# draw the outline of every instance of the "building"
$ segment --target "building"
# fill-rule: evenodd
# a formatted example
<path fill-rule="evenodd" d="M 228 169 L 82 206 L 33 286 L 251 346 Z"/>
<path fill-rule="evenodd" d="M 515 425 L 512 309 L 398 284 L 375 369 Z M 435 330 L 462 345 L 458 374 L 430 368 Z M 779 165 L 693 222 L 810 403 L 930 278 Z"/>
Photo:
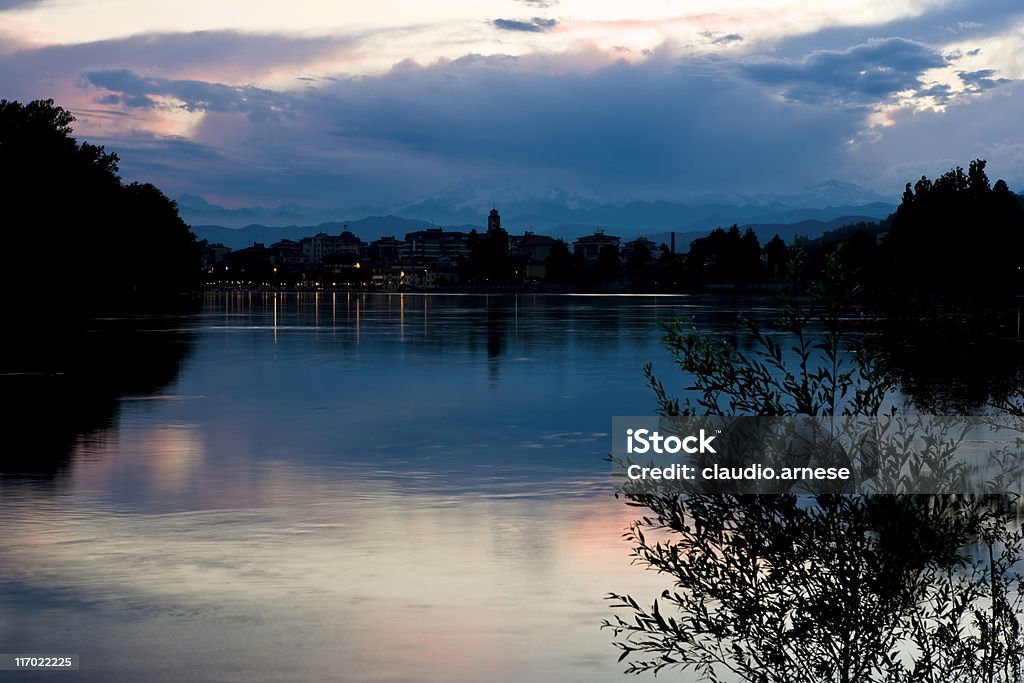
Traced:
<path fill-rule="evenodd" d="M 470 252 L 467 233 L 456 231 L 445 232 L 442 228 L 427 228 L 429 229 L 408 233 L 405 237 L 405 241 L 401 248 L 400 257 L 401 262 L 405 264 L 453 264 L 457 262 L 459 257 L 468 258 Z"/>
<path fill-rule="evenodd" d="M 629 263 L 635 252 L 639 249 L 641 250 L 645 248 L 651 259 L 657 258 L 660 253 L 660 249 L 653 241 L 641 236 L 622 245 L 621 256 L 623 263 Z"/>
<path fill-rule="evenodd" d="M 602 248 L 609 246 L 613 247 L 618 250 L 620 242 L 620 237 L 605 234 L 601 229 L 590 235 L 581 237 L 574 241 L 573 246 L 574 255 L 587 263 L 597 263 Z"/>
<path fill-rule="evenodd" d="M 214 243 L 204 247 L 201 254 L 201 265 L 204 270 L 209 270 L 221 265 L 226 257 L 232 250 L 221 243 Z"/>
<path fill-rule="evenodd" d="M 346 229 L 339 235 L 331 235 L 321 232 L 312 237 L 303 238 L 301 243 L 304 256 L 307 263 L 315 265 L 323 264 L 328 257 L 344 254 L 358 258 L 360 251 L 365 245 L 356 235 Z"/>
<path fill-rule="evenodd" d="M 544 235 L 537 235 L 527 230 L 524 235 L 511 238 L 513 249 L 513 255 L 522 278 L 525 282 L 544 280 L 547 276 L 547 262 L 552 249 L 557 242 L 554 238 Z"/>
<path fill-rule="evenodd" d="M 367 253 L 372 263 L 383 266 L 387 266 L 396 264 L 400 261 L 404 242 L 398 240 L 393 236 L 385 236 L 380 239 L 374 241 L 370 243 Z"/>
<path fill-rule="evenodd" d="M 285 239 L 272 244 L 268 249 L 271 264 L 275 267 L 279 269 L 288 271 L 300 269 L 306 262 L 301 243 L 290 239 Z"/>

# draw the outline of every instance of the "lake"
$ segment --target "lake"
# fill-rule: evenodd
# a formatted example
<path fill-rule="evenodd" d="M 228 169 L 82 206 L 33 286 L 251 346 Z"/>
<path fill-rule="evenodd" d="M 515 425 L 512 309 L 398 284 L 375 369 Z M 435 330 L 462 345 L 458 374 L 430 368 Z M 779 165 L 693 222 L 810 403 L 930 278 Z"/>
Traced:
<path fill-rule="evenodd" d="M 630 563 L 630 546 L 620 536 L 635 513 L 612 495 L 607 461 L 612 416 L 653 414 L 656 405 L 641 370 L 649 360 L 667 385 L 682 388 L 686 383 L 660 343 L 659 320 L 693 316 L 726 330 L 738 307 L 687 296 L 417 295 L 413 294 L 225 292 L 207 294 L 200 314 L 152 322 L 152 335 L 173 335 L 183 349 L 169 384 L 121 396 L 105 425 L 78 435 L 49 475 L 0 477 L 0 651 L 12 653 L 79 653 L 82 667 L 77 673 L 17 674 L 17 680 L 146 681 L 623 681 L 610 633 L 598 627 L 611 612 L 603 598 L 610 590 L 653 599 L 669 582 Z"/>

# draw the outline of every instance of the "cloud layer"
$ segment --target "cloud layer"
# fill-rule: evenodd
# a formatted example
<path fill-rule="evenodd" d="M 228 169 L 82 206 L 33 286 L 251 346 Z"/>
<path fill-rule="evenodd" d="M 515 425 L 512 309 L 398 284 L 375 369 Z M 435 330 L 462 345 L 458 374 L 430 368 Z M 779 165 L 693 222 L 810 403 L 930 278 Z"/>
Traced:
<path fill-rule="evenodd" d="M 920 19 L 921 33 L 901 19 L 899 36 L 886 27 L 796 36 L 765 45 L 721 24 L 692 32 L 690 40 L 661 42 L 643 51 L 602 49 L 584 40 L 569 49 L 519 54 L 473 54 L 421 63 L 412 57 L 379 74 L 348 71 L 379 39 L 370 31 L 309 35 L 224 30 L 137 35 L 79 44 L 24 46 L 0 55 L 0 89 L 16 98 L 54 97 L 77 113 L 80 133 L 121 152 L 124 174 L 156 182 L 172 193 L 191 192 L 231 204 L 301 202 L 324 205 L 393 207 L 476 179 L 504 189 L 543 192 L 552 188 L 604 200 L 679 199 L 701 194 L 791 192 L 833 176 L 897 195 L 908 170 L 933 174 L 973 156 L 989 156 L 993 173 L 1024 182 L 1024 140 L 1020 131 L 1004 121 L 1023 96 L 1011 63 L 986 63 L 988 54 L 1013 54 L 1013 42 L 1024 43 L 1024 16 L 1001 32 L 982 13 L 955 20 L 943 13 L 944 31 L 935 32 L 926 13 Z M 578 19 L 566 18 L 493 19 L 481 30 L 544 41 L 577 28 Z M 554 8 L 552 0 L 517 0 L 536 11 Z M 934 38 L 940 33 L 952 36 L 956 47 Z"/>

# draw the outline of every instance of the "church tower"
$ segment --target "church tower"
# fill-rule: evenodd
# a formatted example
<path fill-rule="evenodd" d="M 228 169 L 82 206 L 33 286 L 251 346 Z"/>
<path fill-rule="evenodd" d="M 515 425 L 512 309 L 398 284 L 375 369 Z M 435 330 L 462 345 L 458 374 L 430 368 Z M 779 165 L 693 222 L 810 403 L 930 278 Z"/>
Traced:
<path fill-rule="evenodd" d="M 499 212 L 493 207 L 489 214 L 488 219 L 488 232 L 493 232 L 493 231 L 501 229 L 501 224 Z"/>

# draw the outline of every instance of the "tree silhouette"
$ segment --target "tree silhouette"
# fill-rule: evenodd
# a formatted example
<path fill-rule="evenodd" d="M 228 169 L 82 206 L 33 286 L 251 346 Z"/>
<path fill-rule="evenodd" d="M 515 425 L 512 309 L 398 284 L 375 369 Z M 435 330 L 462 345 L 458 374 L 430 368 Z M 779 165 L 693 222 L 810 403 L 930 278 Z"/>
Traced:
<path fill-rule="evenodd" d="M 3 283 L 26 293 L 15 304 L 28 315 L 43 302 L 60 297 L 63 306 L 72 314 L 88 315 L 118 311 L 148 309 L 182 299 L 199 285 L 199 251 L 193 235 L 179 216 L 175 204 L 151 184 L 123 184 L 118 174 L 118 157 L 98 146 L 72 138 L 74 116 L 47 99 L 24 104 L 2 99 L 0 103 L 0 167 L 4 176 L 0 188 L 0 210 L 4 218 L 7 257 L 1 275 Z"/>
<path fill-rule="evenodd" d="M 23 104 L 0 99 L 0 211 L 5 248 L 0 280 L 6 292 L 18 292 L 9 298 L 4 313 L 17 332 L 4 335 L 0 352 L 0 371 L 39 373 L 17 392 L 24 396 L 62 395 L 79 397 L 64 403 L 38 401 L 30 407 L 56 422 L 75 423 L 73 413 L 83 411 L 75 403 L 89 394 L 117 396 L 122 366 L 127 367 L 132 350 L 142 353 L 151 345 L 137 337 L 135 314 L 174 310 L 191 303 L 200 284 L 198 244 L 172 201 L 151 184 L 123 184 L 118 174 L 118 157 L 99 146 L 77 141 L 72 135 L 73 115 L 47 99 Z M 63 377 L 56 384 L 43 381 L 44 376 Z M 114 318 L 127 320 L 110 333 Z M 98 348 L 96 339 L 106 339 L 108 344 Z"/>
<path fill-rule="evenodd" d="M 667 576 L 673 583 L 648 607 L 627 594 L 610 594 L 612 606 L 627 613 L 605 621 L 631 673 L 677 668 L 696 672 L 702 680 L 718 681 L 727 676 L 752 683 L 805 683 L 871 681 L 936 683 L 1021 680 L 1023 648 L 1019 565 L 1024 549 L 1014 496 L 799 494 L 758 495 L 685 491 L 625 493 L 627 503 L 643 511 L 627 532 L 635 562 Z M 657 397 L 660 415 L 879 416 L 895 384 L 871 347 L 857 344 L 848 327 L 855 290 L 837 255 L 830 256 L 810 304 L 795 293 L 787 297 L 777 329 L 767 335 L 750 323 L 743 347 L 675 324 L 668 327 L 665 342 L 691 383 L 685 400 L 671 394 L 647 367 L 648 380 Z"/>
<path fill-rule="evenodd" d="M 1002 179 L 991 187 L 985 171 L 986 161 L 979 159 L 971 162 L 966 173 L 961 167 L 948 171 L 933 181 L 924 176 L 912 185 L 907 183 L 901 203 L 891 220 L 891 231 L 884 244 L 886 273 L 884 285 L 890 298 L 894 292 L 903 301 L 946 299 L 953 297 L 1002 297 L 1020 292 L 1024 259 L 1024 209 Z"/>
<path fill-rule="evenodd" d="M 727 229 L 717 228 L 706 237 L 697 239 L 691 244 L 686 263 L 689 277 L 695 282 L 723 282 L 732 283 L 756 281 L 761 278 L 763 269 L 761 248 L 756 235 L 751 228 L 741 232 L 736 224 Z"/>
<path fill-rule="evenodd" d="M 574 280 L 576 276 L 576 268 L 568 244 L 563 240 L 557 240 L 552 246 L 546 262 L 547 273 L 546 282 L 561 284 L 568 283 Z"/>
<path fill-rule="evenodd" d="M 595 272 L 596 278 L 602 282 L 608 282 L 617 279 L 621 270 L 620 265 L 619 248 L 614 245 L 604 245 L 599 249 Z"/>

